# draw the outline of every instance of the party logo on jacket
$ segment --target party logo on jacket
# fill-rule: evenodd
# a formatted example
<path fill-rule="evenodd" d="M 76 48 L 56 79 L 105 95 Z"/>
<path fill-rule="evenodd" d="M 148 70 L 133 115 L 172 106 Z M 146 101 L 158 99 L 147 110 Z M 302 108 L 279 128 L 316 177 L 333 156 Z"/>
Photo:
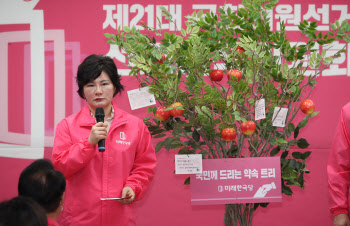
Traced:
<path fill-rule="evenodd" d="M 124 141 L 127 139 L 125 132 L 124 134 L 124 132 L 120 132 L 120 139 L 122 140 L 116 140 L 116 143 L 119 144 L 127 145 L 131 145 L 131 142 Z"/>
<path fill-rule="evenodd" d="M 120 139 L 122 140 L 126 140 L 126 136 L 124 132 L 120 132 Z"/>

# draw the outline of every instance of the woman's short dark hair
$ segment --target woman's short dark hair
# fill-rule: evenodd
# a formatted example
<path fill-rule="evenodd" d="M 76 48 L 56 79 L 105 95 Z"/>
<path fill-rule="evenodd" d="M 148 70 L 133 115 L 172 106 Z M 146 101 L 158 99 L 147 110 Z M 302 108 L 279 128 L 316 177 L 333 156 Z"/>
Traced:
<path fill-rule="evenodd" d="M 77 84 L 79 88 L 77 92 L 81 98 L 85 99 L 83 92 L 83 87 L 88 83 L 93 81 L 101 75 L 102 71 L 106 72 L 108 75 L 115 88 L 115 92 L 113 96 L 120 92 L 124 89 L 123 85 L 120 83 L 121 79 L 116 66 L 112 58 L 108 56 L 98 55 L 94 54 L 85 58 L 83 62 L 79 65 L 76 80 Z"/>
<path fill-rule="evenodd" d="M 26 197 L 16 197 L 10 200 L 1 202 L 0 205 L 0 226 L 19 226 L 17 225 L 26 226 L 44 226 L 48 225 L 47 218 L 46 214 L 44 210 L 40 205 L 30 198 Z"/>
<path fill-rule="evenodd" d="M 64 192 L 66 187 L 66 182 L 64 176 L 61 172 L 54 170 L 52 164 L 49 160 L 44 159 L 40 159 L 35 161 L 23 170 L 21 174 L 19 179 L 18 190 L 19 195 L 32 198 L 44 208 L 47 213 L 51 213 L 56 211 L 59 206 Z"/>

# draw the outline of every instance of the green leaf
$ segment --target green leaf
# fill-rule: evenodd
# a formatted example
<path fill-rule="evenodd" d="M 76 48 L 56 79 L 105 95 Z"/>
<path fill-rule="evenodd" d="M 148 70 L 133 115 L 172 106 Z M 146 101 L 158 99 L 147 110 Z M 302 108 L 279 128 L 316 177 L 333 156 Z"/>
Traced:
<path fill-rule="evenodd" d="M 344 31 L 338 31 L 337 35 L 341 35 L 341 36 L 345 34 Z"/>
<path fill-rule="evenodd" d="M 199 27 L 197 26 L 195 27 L 193 27 L 192 32 L 193 33 L 195 34 L 199 32 Z"/>
<path fill-rule="evenodd" d="M 269 203 L 259 203 L 260 206 L 264 208 L 266 208 L 267 207 Z"/>
<path fill-rule="evenodd" d="M 164 141 L 160 141 L 162 142 L 158 142 L 155 148 L 155 149 L 156 154 L 163 146 L 164 145 Z"/>
<path fill-rule="evenodd" d="M 333 58 L 331 57 L 326 57 L 325 60 L 328 61 L 333 61 Z"/>
<path fill-rule="evenodd" d="M 186 34 L 186 32 L 182 27 L 181 29 L 181 33 L 185 38 Z"/>
<path fill-rule="evenodd" d="M 184 146 L 184 143 L 179 140 L 175 140 L 175 138 L 170 144 L 170 149 L 175 150 L 180 148 Z"/>
<path fill-rule="evenodd" d="M 319 112 L 314 112 L 310 114 L 306 117 L 310 118 L 315 116 L 319 114 Z"/>
<path fill-rule="evenodd" d="M 133 26 L 131 30 L 134 35 L 137 31 L 135 26 Z"/>
<path fill-rule="evenodd" d="M 303 172 L 304 172 L 308 174 L 309 173 L 311 172 L 305 168 L 304 167 Z"/>
<path fill-rule="evenodd" d="M 164 110 L 167 111 L 173 110 L 174 107 L 168 107 Z"/>
<path fill-rule="evenodd" d="M 292 191 L 288 186 L 284 185 L 282 187 L 282 193 L 286 194 L 287 195 L 292 196 L 293 192 Z"/>
<path fill-rule="evenodd" d="M 291 140 L 289 140 L 288 143 L 289 146 L 296 146 L 297 144 L 297 140 L 293 139 Z"/>
<path fill-rule="evenodd" d="M 299 186 L 299 184 L 296 180 L 295 182 L 295 179 L 292 179 L 288 180 L 289 181 L 285 184 L 288 185 L 295 185 Z"/>
<path fill-rule="evenodd" d="M 327 33 L 331 36 L 333 36 L 334 35 L 332 31 L 327 31 Z"/>
<path fill-rule="evenodd" d="M 141 63 L 145 63 L 145 59 L 141 56 L 137 55 L 136 57 L 137 61 Z"/>
<path fill-rule="evenodd" d="M 267 3 L 269 4 L 265 4 L 264 7 L 268 10 L 272 10 L 273 6 L 273 4 Z"/>
<path fill-rule="evenodd" d="M 186 30 L 187 35 L 188 34 L 191 33 L 191 28 L 192 30 L 191 26 L 188 26 Z"/>
<path fill-rule="evenodd" d="M 301 137 L 298 141 L 297 146 L 302 149 L 304 149 L 308 147 L 309 145 L 309 144 L 306 139 L 302 138 Z"/>
<path fill-rule="evenodd" d="M 302 119 L 304 120 L 300 121 L 297 127 L 300 128 L 301 128 L 305 127 L 308 122 L 308 120 L 306 119 Z"/>
<path fill-rule="evenodd" d="M 295 159 L 303 159 L 302 156 L 303 153 L 299 152 L 293 152 L 292 155 Z"/>
<path fill-rule="evenodd" d="M 288 183 L 290 179 L 291 180 L 297 179 L 297 172 L 294 167 L 295 167 L 296 163 L 296 161 L 289 160 L 288 162 L 288 166 L 285 167 L 282 172 L 282 178 L 288 181 Z M 293 166 L 289 166 L 290 163 Z"/>
<path fill-rule="evenodd" d="M 292 132 L 295 130 L 295 127 L 293 123 L 289 123 L 288 125 L 288 129 L 291 133 Z"/>
<path fill-rule="evenodd" d="M 317 22 L 316 21 L 312 21 L 310 24 L 310 27 L 314 27 L 313 28 L 317 27 Z"/>
<path fill-rule="evenodd" d="M 170 34 L 168 32 L 164 32 L 164 38 L 166 39 L 170 39 Z"/>
<path fill-rule="evenodd" d="M 184 184 L 186 185 L 189 185 L 190 183 L 190 177 L 189 177 L 185 180 Z"/>
<path fill-rule="evenodd" d="M 336 32 L 337 28 L 335 24 L 331 24 L 331 28 L 334 32 L 335 30 Z"/>
<path fill-rule="evenodd" d="M 287 142 L 285 139 L 281 138 L 277 138 L 276 142 L 277 140 L 277 142 L 282 144 L 286 144 Z"/>
<path fill-rule="evenodd" d="M 296 169 L 297 165 L 297 161 L 294 159 L 290 159 L 289 162 L 288 166 L 294 169 Z"/>
<path fill-rule="evenodd" d="M 148 107 L 147 109 L 147 113 L 153 113 L 153 107 Z"/>
<path fill-rule="evenodd" d="M 302 169 L 304 167 L 304 163 L 302 163 L 298 161 L 296 163 L 296 169 L 299 173 L 300 169 Z"/>
<path fill-rule="evenodd" d="M 171 149 L 171 143 L 172 143 L 174 138 L 172 137 L 168 137 L 163 141 L 165 149 L 168 151 Z"/>
<path fill-rule="evenodd" d="M 161 138 L 167 135 L 165 134 L 160 134 L 152 137 L 155 138 Z"/>
<path fill-rule="evenodd" d="M 197 142 L 199 142 L 200 138 L 200 134 L 196 131 L 198 130 L 194 130 L 192 134 L 193 139 Z"/>
<path fill-rule="evenodd" d="M 180 149 L 178 153 L 179 154 L 193 154 L 196 152 L 193 150 L 191 150 L 185 147 L 185 148 Z"/>
<path fill-rule="evenodd" d="M 302 154 L 302 159 L 304 160 L 308 158 L 311 154 L 311 151 L 308 151 Z"/>
<path fill-rule="evenodd" d="M 282 155 L 281 156 L 282 159 L 285 159 L 288 155 L 289 151 L 283 151 Z"/>
<path fill-rule="evenodd" d="M 277 147 L 273 148 L 270 153 L 270 156 L 274 156 L 279 153 L 281 149 L 280 148 L 278 145 Z"/>
<path fill-rule="evenodd" d="M 345 27 L 349 22 L 347 20 L 343 20 L 341 24 L 341 27 Z"/>
<path fill-rule="evenodd" d="M 162 58 L 162 54 L 158 52 L 157 51 L 156 58 L 158 60 L 160 60 Z M 171 109 L 170 108 L 170 110 L 171 110 Z M 166 111 L 167 111 L 167 110 L 166 109 Z"/>
<path fill-rule="evenodd" d="M 104 34 L 106 38 L 112 38 L 114 36 L 110 35 L 112 34 L 106 33 Z"/>
<path fill-rule="evenodd" d="M 198 19 L 199 18 L 202 17 L 203 13 L 203 10 L 200 10 L 197 14 Z"/>
<path fill-rule="evenodd" d="M 259 203 L 254 203 L 254 211 L 259 207 Z"/>
<path fill-rule="evenodd" d="M 301 172 L 299 178 L 298 179 L 298 183 L 299 183 L 301 188 L 303 189 L 304 187 L 304 177 L 303 179 L 304 172 Z"/>
<path fill-rule="evenodd" d="M 124 26 L 123 29 L 125 32 L 130 33 L 130 28 L 128 26 Z"/>
<path fill-rule="evenodd" d="M 335 24 L 337 28 L 340 28 L 340 22 L 337 20 L 335 20 Z"/>

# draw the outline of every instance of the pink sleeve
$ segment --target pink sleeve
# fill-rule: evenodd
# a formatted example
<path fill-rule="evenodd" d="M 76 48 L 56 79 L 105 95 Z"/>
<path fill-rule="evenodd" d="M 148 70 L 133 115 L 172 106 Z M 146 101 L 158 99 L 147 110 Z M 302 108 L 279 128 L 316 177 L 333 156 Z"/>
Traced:
<path fill-rule="evenodd" d="M 350 109 L 347 104 L 342 110 L 340 121 L 337 128 L 332 145 L 327 167 L 328 177 L 328 188 L 330 196 L 330 209 L 333 216 L 344 213 L 344 214 L 348 214 L 348 202 L 350 178 L 350 145 L 349 132 L 348 127 L 350 126 L 349 121 L 350 123 L 349 117 Z"/>
<path fill-rule="evenodd" d="M 52 161 L 56 169 L 63 173 L 66 178 L 68 178 L 86 166 L 96 153 L 96 148 L 88 142 L 88 138 L 83 138 L 78 142 L 73 144 L 70 133 L 68 124 L 66 120 L 64 119 L 57 125 L 52 155 Z"/>
<path fill-rule="evenodd" d="M 130 175 L 126 181 L 125 186 L 130 186 L 134 191 L 136 196 L 135 201 L 141 199 L 143 195 L 147 189 L 154 175 L 154 169 L 156 165 L 156 158 L 155 151 L 152 145 L 150 132 L 148 130 L 146 126 L 142 123 L 141 127 L 140 142 L 138 145 L 134 162 L 133 168 Z"/>

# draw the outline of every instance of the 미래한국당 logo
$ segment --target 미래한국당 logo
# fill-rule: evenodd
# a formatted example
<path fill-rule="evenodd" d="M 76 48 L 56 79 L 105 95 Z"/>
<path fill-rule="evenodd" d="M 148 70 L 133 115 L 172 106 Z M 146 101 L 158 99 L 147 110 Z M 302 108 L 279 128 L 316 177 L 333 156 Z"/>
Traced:
<path fill-rule="evenodd" d="M 127 138 L 125 133 L 124 132 L 120 132 L 120 139 L 122 140 L 116 140 L 117 145 L 118 144 L 129 145 L 132 143 L 130 142 L 125 141 Z"/>
<path fill-rule="evenodd" d="M 126 140 L 126 136 L 124 132 L 120 132 L 120 139 L 122 140 Z"/>

